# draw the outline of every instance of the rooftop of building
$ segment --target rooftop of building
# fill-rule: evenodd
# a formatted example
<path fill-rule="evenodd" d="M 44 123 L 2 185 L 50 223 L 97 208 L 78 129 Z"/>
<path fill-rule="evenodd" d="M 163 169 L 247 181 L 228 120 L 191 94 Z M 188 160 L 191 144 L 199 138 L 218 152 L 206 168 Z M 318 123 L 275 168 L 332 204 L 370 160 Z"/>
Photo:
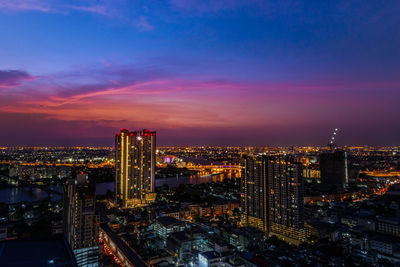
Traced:
<path fill-rule="evenodd" d="M 369 237 L 370 242 L 371 241 L 376 241 L 389 244 L 395 244 L 400 245 L 400 241 L 399 238 L 394 236 L 381 234 L 375 234 Z"/>
<path fill-rule="evenodd" d="M 378 216 L 377 218 L 378 222 L 383 222 L 393 224 L 400 225 L 400 218 L 396 217 L 380 217 Z"/>
<path fill-rule="evenodd" d="M 180 232 L 175 232 L 170 234 L 169 237 L 170 238 L 172 238 L 178 241 L 183 242 L 189 240 L 190 240 L 189 236 L 187 235 L 185 231 L 178 231 Z"/>
<path fill-rule="evenodd" d="M 208 260 L 214 259 L 216 258 L 220 258 L 222 255 L 219 253 L 215 251 L 210 251 L 206 252 L 200 253 L 200 255 Z"/>
<path fill-rule="evenodd" d="M 116 245 L 126 258 L 133 264 L 138 267 L 147 266 L 144 262 L 135 251 L 130 248 L 109 226 L 107 223 L 103 223 L 102 225 L 101 223 L 101 230 L 105 232 L 108 236 Z"/>
<path fill-rule="evenodd" d="M 182 222 L 173 217 L 167 216 L 161 216 L 163 217 L 159 217 L 158 220 L 159 223 L 166 227 L 168 227 L 178 224 L 182 224 Z"/>

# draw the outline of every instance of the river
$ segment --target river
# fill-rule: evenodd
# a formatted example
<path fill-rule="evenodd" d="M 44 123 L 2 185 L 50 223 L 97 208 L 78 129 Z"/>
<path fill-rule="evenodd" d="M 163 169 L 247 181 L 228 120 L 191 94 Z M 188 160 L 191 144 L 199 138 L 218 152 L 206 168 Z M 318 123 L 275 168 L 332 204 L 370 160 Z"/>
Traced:
<path fill-rule="evenodd" d="M 9 187 L 5 188 L 0 188 L 0 203 L 5 203 L 9 204 L 21 202 L 32 202 L 46 200 L 48 196 L 47 192 L 39 188 L 19 187 Z M 56 194 L 51 194 L 51 200 L 54 201 L 61 200 L 63 196 Z M 51 189 L 57 191 L 62 192 L 62 188 L 58 186 L 50 186 Z"/>
<path fill-rule="evenodd" d="M 19 187 L 9 187 L 7 188 L 0 188 L 0 203 L 5 203 L 9 204 L 21 202 L 30 202 L 41 201 L 46 200 L 48 196 L 47 192 L 39 188 Z M 160 187 L 166 184 L 171 188 L 175 188 L 182 184 L 197 184 L 214 182 L 221 181 L 225 178 L 231 178 L 233 174 L 229 173 L 224 174 L 220 174 L 206 175 L 202 176 L 198 175 L 187 176 L 175 178 L 176 177 L 157 179 L 155 181 L 155 187 Z M 109 190 L 113 192 L 114 190 L 114 182 L 108 182 L 96 184 L 96 195 L 104 195 Z M 57 201 L 62 199 L 62 196 L 57 194 L 51 194 L 51 201 Z M 51 189 L 61 192 L 63 190 L 61 186 L 50 186 Z"/>
<path fill-rule="evenodd" d="M 202 176 L 198 175 L 187 176 L 175 178 L 175 177 L 166 178 L 158 179 L 160 178 L 155 179 L 155 187 L 161 187 L 166 184 L 171 188 L 177 188 L 181 184 L 197 184 L 215 182 L 221 182 L 225 178 L 231 178 L 232 174 L 229 173 L 225 174 L 220 174 L 206 175 Z M 113 192 L 114 190 L 114 182 L 106 182 L 104 183 L 96 184 L 96 195 L 104 195 L 109 190 Z"/>

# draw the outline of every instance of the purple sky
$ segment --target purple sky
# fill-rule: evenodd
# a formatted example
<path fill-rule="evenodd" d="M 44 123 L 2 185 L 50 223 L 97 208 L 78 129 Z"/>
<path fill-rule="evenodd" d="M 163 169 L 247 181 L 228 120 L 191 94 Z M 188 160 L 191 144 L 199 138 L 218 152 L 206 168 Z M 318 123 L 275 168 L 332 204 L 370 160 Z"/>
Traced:
<path fill-rule="evenodd" d="M 329 1 L 197 0 L 144 1 L 117 0 L 113 1 L 89 0 L 60 1 L 42 0 L 0 0 L 0 145 L 113 145 L 113 135 L 122 127 L 132 129 L 148 128 L 157 131 L 159 145 L 219 145 L 326 145 L 335 126 L 340 129 L 337 140 L 341 144 L 399 145 L 400 127 L 400 1 Z"/>

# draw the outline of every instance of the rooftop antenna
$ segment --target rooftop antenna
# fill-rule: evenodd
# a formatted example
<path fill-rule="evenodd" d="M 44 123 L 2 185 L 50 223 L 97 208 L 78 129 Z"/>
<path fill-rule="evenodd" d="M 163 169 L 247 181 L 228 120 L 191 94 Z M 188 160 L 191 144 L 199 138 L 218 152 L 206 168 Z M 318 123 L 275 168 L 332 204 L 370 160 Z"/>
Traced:
<path fill-rule="evenodd" d="M 335 128 L 332 136 L 330 140 L 328 145 L 330 148 L 330 150 L 333 150 L 335 146 L 335 140 L 338 130 L 338 128 Z"/>

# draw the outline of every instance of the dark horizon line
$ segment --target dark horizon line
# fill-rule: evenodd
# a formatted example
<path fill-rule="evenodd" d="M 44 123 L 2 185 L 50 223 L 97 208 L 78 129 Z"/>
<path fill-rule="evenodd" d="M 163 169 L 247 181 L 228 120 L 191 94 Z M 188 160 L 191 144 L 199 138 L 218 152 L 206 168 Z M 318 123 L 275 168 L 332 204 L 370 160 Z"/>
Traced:
<path fill-rule="evenodd" d="M 243 148 L 250 147 L 267 147 L 276 148 L 280 147 L 284 148 L 297 147 L 310 147 L 327 148 L 330 146 L 326 145 L 309 145 L 311 144 L 305 145 L 212 145 L 208 144 L 196 145 L 174 144 L 167 145 L 157 145 L 157 147 L 239 147 Z M 19 148 L 81 148 L 114 148 L 114 146 L 106 145 L 0 145 L 0 149 Z M 392 148 L 396 147 L 400 147 L 400 145 L 384 145 L 352 144 L 348 144 L 344 145 L 338 145 L 334 147 L 337 148 L 345 147 L 343 148 L 356 147 L 368 147 L 379 148 L 388 147 Z"/>

